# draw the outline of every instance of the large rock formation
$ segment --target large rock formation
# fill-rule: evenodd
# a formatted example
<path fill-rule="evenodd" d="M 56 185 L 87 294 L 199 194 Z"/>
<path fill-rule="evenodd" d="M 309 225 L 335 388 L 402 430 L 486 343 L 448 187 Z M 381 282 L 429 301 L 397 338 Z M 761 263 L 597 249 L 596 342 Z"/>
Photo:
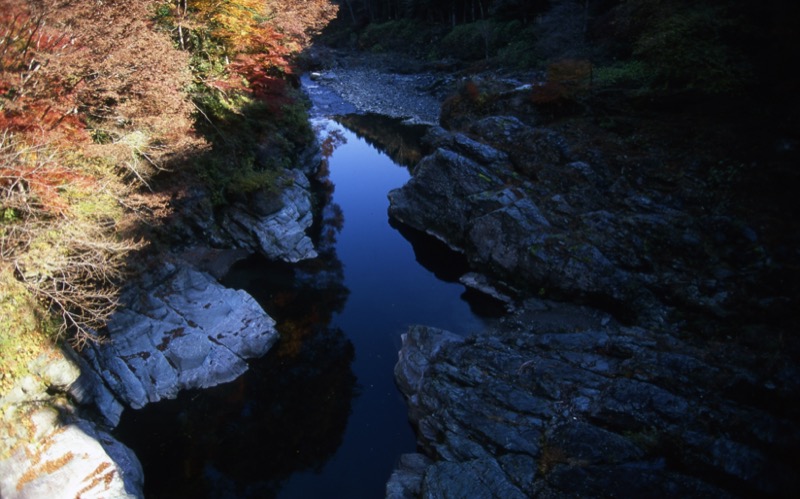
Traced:
<path fill-rule="evenodd" d="M 427 455 L 405 455 L 387 487 L 387 497 L 677 497 L 780 496 L 800 486 L 794 470 L 800 438 L 800 426 L 790 419 L 790 404 L 799 387 L 797 367 L 783 363 L 766 375 L 749 359 L 749 351 L 721 344 L 715 352 L 697 348 L 666 332 L 618 325 L 609 317 L 588 309 L 532 300 L 496 328 L 478 336 L 466 337 L 423 326 L 412 327 L 405 336 L 395 372 L 399 387 L 408 399 L 410 418 L 417 428 L 419 443 Z M 765 407 L 783 409 L 767 413 Z"/>
<path fill-rule="evenodd" d="M 564 138 L 555 133 L 527 125 L 512 117 L 488 117 L 473 124 L 468 135 L 433 128 L 426 138 L 433 152 L 414 168 L 412 179 L 404 186 L 390 193 L 390 217 L 432 235 L 465 253 L 475 268 L 525 294 L 536 293 L 614 307 L 631 318 L 653 324 L 661 322 L 665 313 L 675 305 L 721 317 L 735 311 L 739 303 L 749 300 L 748 289 L 758 274 L 739 270 L 764 268 L 770 257 L 753 251 L 759 237 L 740 220 L 691 212 L 674 196 L 652 197 L 620 177 L 615 180 L 608 167 L 600 158 L 590 164 L 573 152 Z"/>
<path fill-rule="evenodd" d="M 17 498 L 94 497 L 135 498 L 142 497 L 143 477 L 141 465 L 134 454 L 99 425 L 82 416 L 67 394 L 72 394 L 80 386 L 85 386 L 85 380 L 79 381 L 81 372 L 73 357 L 54 348 L 32 363 L 29 368 L 31 373 L 0 400 L 0 497 L 12 499 Z"/>
<path fill-rule="evenodd" d="M 301 170 L 288 170 L 282 173 L 280 196 L 257 195 L 251 204 L 237 203 L 227 211 L 221 224 L 215 225 L 201 195 L 182 201 L 184 209 L 169 236 L 191 247 L 178 255 L 163 255 L 164 261 L 143 273 L 122 292 L 121 305 L 108 322 L 106 340 L 87 346 L 79 357 L 68 350 L 53 353 L 53 359 L 42 363 L 41 372 L 28 378 L 0 402 L 3 416 L 0 452 L 0 497 L 142 497 L 142 469 L 135 455 L 107 432 L 117 424 L 125 407 L 142 408 L 145 404 L 176 396 L 183 389 L 211 387 L 235 379 L 248 369 L 246 359 L 263 356 L 278 339 L 275 323 L 247 293 L 226 288 L 217 281 L 234 261 L 256 251 L 270 258 L 291 262 L 318 256 L 312 242 L 305 232 L 313 220 L 309 181 Z M 203 245 L 239 248 L 215 250 Z"/>
<path fill-rule="evenodd" d="M 26 378 L 0 402 L 3 417 L 0 451 L 0 497 L 142 497 L 142 471 L 136 456 L 107 432 L 116 425 L 125 407 L 139 408 L 148 403 L 176 396 L 181 389 L 209 387 L 235 379 L 248 368 L 245 359 L 264 355 L 277 339 L 274 322 L 247 293 L 224 288 L 210 275 L 180 262 L 176 264 L 167 263 L 140 280 L 122 295 L 123 307 L 113 315 L 108 325 L 109 339 L 97 344 L 89 344 L 81 357 L 57 350 L 33 368 L 34 374 Z M 86 407 L 93 405 L 99 410 L 100 418 L 87 417 Z"/>
<path fill-rule="evenodd" d="M 247 369 L 246 359 L 263 356 L 278 338 L 274 322 L 247 292 L 227 289 L 217 281 L 234 261 L 251 253 L 259 252 L 272 259 L 293 262 L 318 256 L 306 231 L 313 222 L 310 183 L 302 170 L 284 170 L 280 175 L 280 195 L 272 195 L 262 192 L 252 194 L 247 204 L 240 201 L 225 209 L 220 225 L 210 223 L 210 213 L 201 211 L 199 201 L 187 201 L 188 213 L 186 241 L 195 244 L 180 255 L 172 255 L 157 268 L 148 270 L 125 289 L 121 300 L 122 306 L 108 322 L 108 341 L 90 345 L 83 354 L 90 365 L 80 389 L 80 401 L 93 400 L 109 424 L 116 425 L 124 406 L 135 408 L 166 398 L 173 398 L 183 389 L 211 387 L 235 379 Z M 235 250 L 211 250 L 202 243 L 239 248 Z M 197 241 L 199 233 L 208 239 Z"/>
<path fill-rule="evenodd" d="M 281 175 L 282 190 L 280 195 L 271 200 L 262 193 L 248 200 L 248 204 L 236 203 L 226 210 L 220 228 L 233 239 L 236 246 L 261 253 L 268 258 L 292 263 L 317 257 L 316 250 L 306 231 L 313 224 L 313 215 L 309 180 L 303 172 L 298 170 L 285 170 Z"/>
<path fill-rule="evenodd" d="M 113 315 L 108 325 L 109 341 L 90 345 L 85 354 L 92 366 L 119 400 L 126 406 L 137 408 L 164 398 L 174 398 L 181 389 L 209 387 L 235 379 L 247 369 L 246 359 L 263 355 L 277 339 L 274 322 L 248 293 L 225 288 L 209 275 L 182 264 L 175 265 L 165 264 L 164 268 L 150 275 L 123 296 L 124 307 Z M 105 415 L 116 425 L 115 414 L 105 410 Z"/>

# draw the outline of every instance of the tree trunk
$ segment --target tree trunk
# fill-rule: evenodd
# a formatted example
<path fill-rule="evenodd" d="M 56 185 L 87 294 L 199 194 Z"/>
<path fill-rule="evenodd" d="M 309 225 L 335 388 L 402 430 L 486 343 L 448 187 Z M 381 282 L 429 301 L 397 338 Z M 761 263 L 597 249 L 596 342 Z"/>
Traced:
<path fill-rule="evenodd" d="M 344 0 L 350 14 L 353 26 L 354 25 L 355 25 L 357 21 L 354 12 L 351 1 L 349 0 Z"/>

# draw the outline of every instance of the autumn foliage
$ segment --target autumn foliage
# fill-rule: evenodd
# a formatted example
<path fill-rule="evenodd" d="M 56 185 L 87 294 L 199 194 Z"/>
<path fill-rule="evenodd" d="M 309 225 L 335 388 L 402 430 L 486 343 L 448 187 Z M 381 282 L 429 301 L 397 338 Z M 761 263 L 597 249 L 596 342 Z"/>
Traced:
<path fill-rule="evenodd" d="M 57 319 L 59 333 L 70 333 L 77 345 L 92 339 L 116 306 L 116 297 L 129 253 L 142 245 L 137 224 L 155 225 L 168 209 L 155 209 L 169 203 L 150 190 L 154 177 L 167 168 L 182 170 L 183 179 L 192 178 L 202 156 L 214 149 L 213 139 L 198 132 L 198 122 L 212 121 L 212 126 L 238 137 L 253 132 L 214 122 L 220 115 L 207 104 L 212 101 L 245 124 L 264 119 L 264 115 L 247 116 L 254 103 L 275 111 L 291 100 L 292 56 L 308 44 L 311 36 L 333 17 L 337 9 L 327 0 L 146 0 L 130 2 L 83 0 L 0 0 L 0 276 L 11 277 Z M 221 157 L 234 159 L 231 168 L 254 169 L 237 158 L 253 158 L 253 150 L 236 150 Z M 262 126 L 254 140 L 270 140 L 265 134 L 278 128 Z M 0 329 L 12 330 L 14 316 L 0 318 Z M 224 170 L 218 177 L 242 177 L 239 171 Z M 240 143 L 252 148 L 254 141 Z"/>
<path fill-rule="evenodd" d="M 59 30 L 47 25 L 43 14 L 17 2 L 2 0 L 0 6 L 0 85 L 0 129 L 48 137 L 57 129 L 64 134 L 68 140 L 79 140 L 84 125 L 74 113 L 75 103 L 74 95 L 75 83 L 69 81 L 62 75 L 51 70 L 58 65 L 58 60 L 67 57 L 76 51 L 74 39 L 67 31 Z"/>
<path fill-rule="evenodd" d="M 186 46 L 193 33 L 200 36 L 205 31 L 210 35 L 208 41 L 196 45 L 204 45 L 207 54 L 209 45 L 217 44 L 217 51 L 228 62 L 222 72 L 208 75 L 207 80 L 210 86 L 223 91 L 235 91 L 247 93 L 256 98 L 273 104 L 285 98 L 285 83 L 293 79 L 292 57 L 308 45 L 312 35 L 316 33 L 336 15 L 337 8 L 327 0 L 302 1 L 298 0 L 186 0 L 171 7 L 172 17 L 181 46 Z"/>
<path fill-rule="evenodd" d="M 592 64 L 587 60 L 565 59 L 550 64 L 547 69 L 547 78 L 544 84 L 533 87 L 531 98 L 535 104 L 556 104 L 576 99 L 590 90 L 592 81 Z"/>

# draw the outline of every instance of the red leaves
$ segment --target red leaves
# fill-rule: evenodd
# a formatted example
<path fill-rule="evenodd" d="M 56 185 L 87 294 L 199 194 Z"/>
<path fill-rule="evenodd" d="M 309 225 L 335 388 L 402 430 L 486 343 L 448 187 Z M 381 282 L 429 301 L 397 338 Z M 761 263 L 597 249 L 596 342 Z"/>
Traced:
<path fill-rule="evenodd" d="M 74 51 L 74 40 L 69 34 L 47 26 L 42 16 L 33 14 L 20 2 L 1 1 L 0 6 L 3 10 L 0 14 L 0 129 L 48 137 L 58 135 L 60 139 L 70 142 L 84 140 L 87 136 L 83 131 L 84 125 L 73 113 L 75 105 L 73 91 L 78 82 L 68 85 L 65 80 L 68 76 L 50 68 L 51 63 Z"/>
<path fill-rule="evenodd" d="M 286 86 L 286 77 L 293 74 L 289 60 L 291 50 L 284 45 L 285 37 L 268 25 L 263 25 L 249 37 L 245 50 L 237 55 L 229 66 L 230 72 L 243 78 L 248 84 L 248 90 L 254 98 L 267 102 L 272 107 L 278 107 L 287 101 Z"/>
<path fill-rule="evenodd" d="M 69 203 L 60 195 L 64 186 L 68 185 L 88 190 L 96 187 L 97 181 L 89 176 L 83 175 L 72 169 L 51 163 L 46 161 L 22 162 L 15 164 L 4 164 L 0 169 L 0 192 L 4 201 L 22 213 L 37 213 L 48 214 L 52 216 L 65 216 L 69 210 Z M 19 203 L 22 206 L 12 206 Z"/>

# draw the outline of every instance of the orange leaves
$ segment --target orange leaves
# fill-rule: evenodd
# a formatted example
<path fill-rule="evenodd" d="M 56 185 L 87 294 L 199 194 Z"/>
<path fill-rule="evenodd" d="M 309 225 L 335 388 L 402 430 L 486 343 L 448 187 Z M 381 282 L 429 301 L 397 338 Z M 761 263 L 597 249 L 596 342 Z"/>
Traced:
<path fill-rule="evenodd" d="M 232 77 L 227 81 L 213 81 L 208 85 L 221 90 L 248 90 L 254 97 L 267 101 L 285 98 L 286 76 L 292 74 L 291 57 L 298 52 L 309 42 L 311 34 L 318 32 L 335 16 L 337 7 L 328 0 L 299 1 L 295 0 L 187 0 L 190 9 L 198 19 L 210 26 L 212 34 L 222 42 L 231 61 L 227 69 Z M 248 89 L 243 88 L 236 80 L 236 75 L 241 77 L 248 83 Z"/>
<path fill-rule="evenodd" d="M 269 102 L 273 100 L 280 101 L 285 97 L 285 85 L 284 76 L 291 73 L 289 58 L 292 51 L 291 47 L 287 45 L 285 36 L 279 33 L 266 21 L 268 14 L 265 0 L 189 0 L 189 5 L 199 19 L 204 21 L 211 29 L 211 33 L 221 41 L 230 60 L 226 70 L 229 76 L 226 80 L 212 79 L 206 83 L 217 90 L 245 92 L 255 97 Z"/>
<path fill-rule="evenodd" d="M 69 210 L 69 203 L 60 195 L 65 186 L 92 191 L 97 183 L 96 179 L 59 164 L 41 148 L 24 147 L 14 143 L 5 136 L 0 141 L 0 201 L 4 209 L 13 209 L 20 216 L 66 216 Z"/>
<path fill-rule="evenodd" d="M 51 68 L 57 61 L 75 51 L 74 38 L 66 32 L 48 26 L 42 15 L 32 13 L 22 2 L 2 0 L 0 6 L 3 10 L 0 14 L 0 129 L 24 133 L 51 140 L 55 137 L 65 141 L 83 140 L 87 136 L 82 132 L 83 124 L 72 112 L 76 108 L 73 92 L 79 80 L 68 84 L 65 80 L 65 75 Z"/>
<path fill-rule="evenodd" d="M 250 91 L 255 98 L 267 101 L 275 100 L 280 102 L 285 98 L 286 76 L 292 74 L 291 66 L 289 61 L 290 51 L 283 43 L 283 37 L 268 25 L 262 25 L 250 36 L 247 50 L 237 55 L 229 67 L 230 71 L 244 78 L 248 83 Z"/>
<path fill-rule="evenodd" d="M 547 71 L 547 79 L 546 84 L 534 87 L 531 98 L 534 103 L 539 104 L 556 103 L 568 100 L 572 100 L 588 91 L 591 87 L 592 71 L 592 64 L 586 60 L 566 59 L 549 64 Z"/>
<path fill-rule="evenodd" d="M 297 50 L 303 49 L 310 44 L 312 36 L 318 34 L 329 22 L 335 18 L 338 11 L 338 5 L 334 4 L 329 0 L 269 0 L 267 3 L 270 14 L 271 21 L 277 29 L 295 44 Z"/>

